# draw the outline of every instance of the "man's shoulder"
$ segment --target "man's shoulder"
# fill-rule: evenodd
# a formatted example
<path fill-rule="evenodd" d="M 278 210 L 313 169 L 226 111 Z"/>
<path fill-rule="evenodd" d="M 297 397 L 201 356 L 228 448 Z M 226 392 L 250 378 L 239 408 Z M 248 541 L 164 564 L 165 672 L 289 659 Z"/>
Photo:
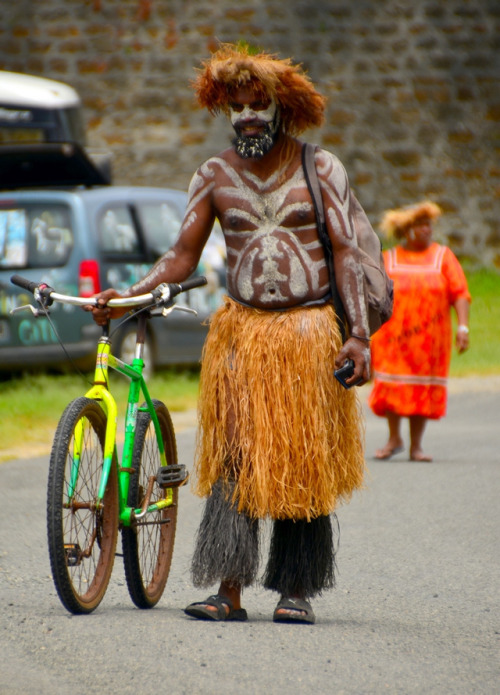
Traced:
<path fill-rule="evenodd" d="M 315 160 L 318 177 L 321 183 L 327 186 L 332 187 L 336 190 L 338 195 L 344 198 L 347 194 L 349 190 L 348 176 L 344 166 L 338 157 L 334 154 L 318 146 L 315 152 Z"/>
<path fill-rule="evenodd" d="M 202 166 L 220 166 L 224 163 L 228 163 L 232 161 L 234 153 L 234 149 L 230 147 L 212 156 L 206 160 Z"/>
<path fill-rule="evenodd" d="M 345 169 L 340 159 L 336 155 L 329 151 L 324 149 L 320 146 L 316 146 L 315 153 L 315 158 L 317 165 L 329 166 L 340 169 Z"/>
<path fill-rule="evenodd" d="M 232 148 L 228 148 L 215 155 L 212 156 L 202 163 L 197 170 L 196 174 L 205 178 L 206 177 L 212 178 L 221 172 L 226 171 L 229 169 L 235 168 L 232 155 Z"/>

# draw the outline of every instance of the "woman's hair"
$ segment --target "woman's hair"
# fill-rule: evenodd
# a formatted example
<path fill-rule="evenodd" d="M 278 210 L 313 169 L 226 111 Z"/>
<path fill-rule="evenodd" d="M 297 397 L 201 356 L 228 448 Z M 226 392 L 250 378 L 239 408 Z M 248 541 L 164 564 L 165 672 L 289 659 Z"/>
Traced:
<path fill-rule="evenodd" d="M 312 83 L 299 65 L 293 65 L 290 59 L 280 59 L 273 55 L 265 53 L 251 55 L 247 46 L 237 46 L 230 44 L 223 44 L 208 60 L 203 63 L 193 84 L 199 104 L 207 109 L 214 115 L 220 112 L 228 113 L 230 103 L 236 90 L 242 87 L 252 87 L 258 95 L 274 98 L 279 107 L 283 132 L 293 135 L 298 135 L 308 128 L 320 126 L 323 122 L 326 98 L 316 91 Z"/>
<path fill-rule="evenodd" d="M 406 229 L 418 221 L 424 219 L 435 219 L 443 213 L 441 209 L 436 203 L 426 200 L 416 204 L 410 205 L 400 208 L 386 211 L 383 216 L 380 226 L 382 233 L 388 238 L 394 237 L 399 239 L 403 237 Z"/>

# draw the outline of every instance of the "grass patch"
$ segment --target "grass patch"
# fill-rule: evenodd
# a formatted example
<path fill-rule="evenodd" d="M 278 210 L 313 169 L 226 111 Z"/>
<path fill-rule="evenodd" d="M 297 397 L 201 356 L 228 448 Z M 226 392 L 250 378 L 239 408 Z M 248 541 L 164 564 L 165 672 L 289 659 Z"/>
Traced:
<path fill-rule="evenodd" d="M 468 351 L 460 355 L 453 349 L 449 375 L 454 376 L 488 375 L 500 373 L 500 274 L 489 270 L 481 270 L 471 273 L 467 273 L 467 277 L 472 300 L 470 315 L 470 346 Z M 453 311 L 453 324 L 455 330 L 456 326 L 455 311 Z"/>
<path fill-rule="evenodd" d="M 67 404 L 73 399 L 83 395 L 90 388 L 91 376 L 86 380 L 80 376 L 53 374 L 25 374 L 3 382 L 0 392 L 0 440 L 2 444 L 0 452 L 0 462 L 14 457 L 13 454 L 31 449 L 36 453 L 46 451 L 50 444 L 58 421 Z M 149 381 L 148 386 L 151 396 L 165 402 L 171 412 L 182 412 L 196 407 L 199 378 L 198 370 L 186 370 L 178 371 L 170 369 L 156 373 Z M 124 413 L 128 392 L 128 380 L 113 373 L 110 378 L 112 392 L 119 406 L 119 425 Z"/>

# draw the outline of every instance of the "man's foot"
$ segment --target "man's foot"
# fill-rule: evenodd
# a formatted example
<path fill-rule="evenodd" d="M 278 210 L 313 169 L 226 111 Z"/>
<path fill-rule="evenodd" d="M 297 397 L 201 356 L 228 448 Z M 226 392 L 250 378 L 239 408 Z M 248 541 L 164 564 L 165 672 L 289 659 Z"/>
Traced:
<path fill-rule="evenodd" d="M 273 622 L 311 624 L 315 624 L 315 615 L 311 606 L 308 601 L 298 598 L 288 598 L 282 597 L 275 609 L 273 616 Z"/>
<path fill-rule="evenodd" d="M 433 462 L 433 457 L 424 453 L 421 449 L 414 449 L 410 451 L 410 456 L 409 460 L 412 462 Z"/>
<path fill-rule="evenodd" d="M 378 460 L 388 460 L 393 456 L 400 453 L 404 450 L 403 441 L 396 442 L 392 442 L 390 439 L 383 448 L 376 450 L 374 458 Z"/>
<path fill-rule="evenodd" d="M 217 594 L 209 597 L 204 601 L 192 603 L 183 610 L 189 616 L 202 620 L 223 621 L 246 621 L 248 617 L 245 609 L 241 608 L 235 609 L 231 600 L 228 597 Z"/>

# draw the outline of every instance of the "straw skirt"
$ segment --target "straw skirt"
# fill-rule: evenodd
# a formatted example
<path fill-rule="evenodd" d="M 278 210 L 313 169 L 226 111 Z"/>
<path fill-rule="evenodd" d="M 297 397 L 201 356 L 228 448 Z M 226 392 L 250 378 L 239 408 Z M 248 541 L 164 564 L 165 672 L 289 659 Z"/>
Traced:
<path fill-rule="evenodd" d="M 208 497 L 217 481 L 231 483 L 232 504 L 251 518 L 294 519 L 310 520 L 334 512 L 338 502 L 348 500 L 354 490 L 362 485 L 364 470 L 364 435 L 361 408 L 354 389 L 345 390 L 333 376 L 335 356 L 342 344 L 333 308 L 330 304 L 276 312 L 249 308 L 228 298 L 214 315 L 204 349 L 200 382 L 199 423 L 196 463 L 196 493 Z"/>

